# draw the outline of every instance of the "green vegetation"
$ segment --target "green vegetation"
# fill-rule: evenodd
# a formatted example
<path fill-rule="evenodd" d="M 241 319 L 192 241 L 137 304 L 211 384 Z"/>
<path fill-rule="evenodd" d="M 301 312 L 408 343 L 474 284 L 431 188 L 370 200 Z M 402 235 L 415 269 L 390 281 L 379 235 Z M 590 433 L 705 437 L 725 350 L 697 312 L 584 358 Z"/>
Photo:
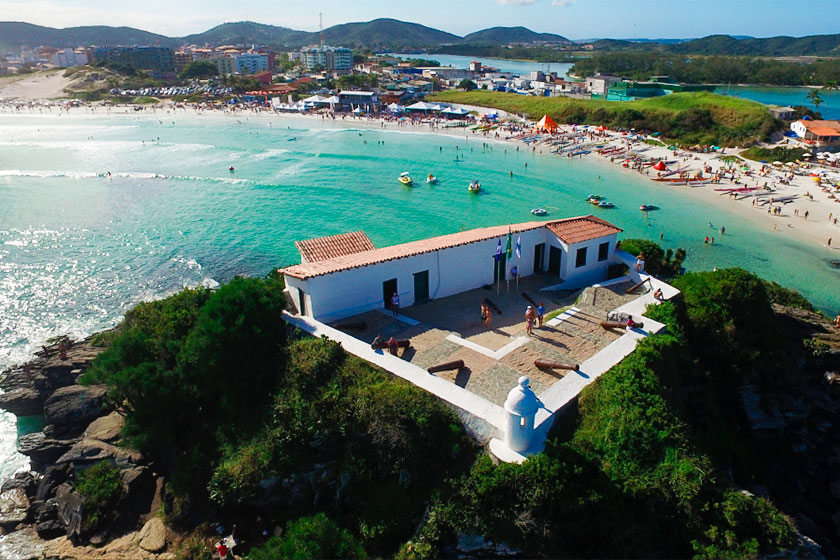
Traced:
<path fill-rule="evenodd" d="M 187 64 L 178 76 L 180 80 L 185 81 L 193 79 L 207 79 L 217 76 L 219 72 L 217 66 L 212 62 L 205 60 L 196 60 Z"/>
<path fill-rule="evenodd" d="M 757 102 L 707 93 L 677 93 L 660 97 L 628 102 L 577 99 L 562 97 L 551 98 L 524 96 L 514 94 L 482 91 L 464 92 L 452 90 L 435 94 L 429 98 L 439 101 L 470 104 L 501 109 L 537 120 L 547 113 L 558 123 L 603 125 L 613 128 L 635 129 L 639 131 L 659 132 L 662 136 L 688 145 L 703 144 L 727 146 L 746 145 L 758 140 L 765 140 L 780 127 L 780 122 L 771 116 L 765 106 Z"/>
<path fill-rule="evenodd" d="M 100 461 L 87 469 L 78 473 L 75 482 L 75 487 L 78 493 L 83 497 L 85 512 L 82 530 L 86 533 L 91 534 L 95 532 L 103 522 L 110 521 L 118 515 L 118 506 L 123 494 L 122 480 L 119 468 L 108 461 Z"/>
<path fill-rule="evenodd" d="M 783 147 L 767 148 L 763 148 L 754 146 L 740 152 L 741 157 L 755 161 L 764 161 L 770 163 L 776 161 L 780 161 L 784 163 L 801 161 L 803 155 L 811 151 L 800 148 L 787 148 Z"/>
<path fill-rule="evenodd" d="M 248 555 L 247 560 L 266 560 L 289 559 L 299 560 L 318 559 L 361 559 L 366 558 L 364 550 L 347 530 L 341 528 L 327 518 L 322 512 L 314 516 L 302 518 L 287 525 L 285 534 L 281 537 L 273 537 Z"/>
<path fill-rule="evenodd" d="M 680 247 L 675 251 L 671 249 L 664 251 L 657 243 L 642 239 L 627 239 L 621 241 L 621 248 L 634 256 L 643 255 L 645 262 L 645 271 L 657 276 L 673 276 L 679 273 L 686 256 L 686 251 Z"/>
<path fill-rule="evenodd" d="M 477 89 L 477 85 L 471 80 L 465 78 L 459 83 L 458 87 L 465 91 L 472 91 Z"/>
<path fill-rule="evenodd" d="M 336 83 L 340 89 L 357 89 L 361 90 L 373 88 L 378 85 L 378 77 L 374 74 L 357 74 L 355 75 L 344 75 L 337 78 Z"/>
<path fill-rule="evenodd" d="M 431 59 L 413 58 L 407 58 L 404 62 L 408 62 L 411 67 L 440 67 L 440 62 L 436 60 Z"/>
<path fill-rule="evenodd" d="M 715 84 L 823 85 L 829 81 L 837 81 L 840 77 L 840 60 L 829 59 L 804 62 L 796 62 L 734 56 L 688 56 L 652 50 L 627 50 L 616 52 L 601 52 L 576 62 L 570 73 L 581 76 L 588 76 L 598 72 L 613 74 L 636 80 L 648 80 L 651 76 L 666 75 L 679 82 L 692 83 Z"/>

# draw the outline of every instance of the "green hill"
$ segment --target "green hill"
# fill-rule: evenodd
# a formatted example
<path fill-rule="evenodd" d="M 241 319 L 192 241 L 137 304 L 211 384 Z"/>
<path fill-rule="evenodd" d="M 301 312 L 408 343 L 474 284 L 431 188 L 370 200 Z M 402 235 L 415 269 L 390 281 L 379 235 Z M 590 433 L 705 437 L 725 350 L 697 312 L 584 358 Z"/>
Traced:
<path fill-rule="evenodd" d="M 469 34 L 462 39 L 462 43 L 485 44 L 523 44 L 543 42 L 544 43 L 571 43 L 568 39 L 559 35 L 548 33 L 537 33 L 527 28 L 521 27 L 495 27 L 479 31 Z"/>
<path fill-rule="evenodd" d="M 179 42 L 175 39 L 130 27 L 91 26 L 72 27 L 60 29 L 36 25 L 23 22 L 0 22 L 0 48 L 38 47 L 45 45 L 57 47 L 72 47 L 86 45 L 151 45 L 157 43 L 166 46 L 172 46 Z"/>
<path fill-rule="evenodd" d="M 207 43 L 215 45 L 231 44 L 235 45 L 252 43 L 260 45 L 297 45 L 306 43 L 311 34 L 307 32 L 294 30 L 289 28 L 246 21 L 234 22 L 224 23 L 204 32 L 183 37 L 182 42 L 189 44 L 203 44 Z"/>
<path fill-rule="evenodd" d="M 325 41 L 330 44 L 352 47 L 385 48 L 420 48 L 434 46 L 444 43 L 455 43 L 461 41 L 460 37 L 452 34 L 418 24 L 391 19 L 382 18 L 366 22 L 359 22 L 336 25 L 325 30 Z M 312 33 L 313 41 L 317 41 L 318 33 Z"/>
<path fill-rule="evenodd" d="M 734 55 L 761 56 L 792 56 L 823 55 L 840 56 L 840 34 L 832 35 L 818 35 L 802 37 L 794 37 L 782 36 L 766 38 L 753 38 L 737 39 L 727 35 L 714 35 L 674 45 L 670 45 L 666 48 L 671 52 L 683 54 Z"/>

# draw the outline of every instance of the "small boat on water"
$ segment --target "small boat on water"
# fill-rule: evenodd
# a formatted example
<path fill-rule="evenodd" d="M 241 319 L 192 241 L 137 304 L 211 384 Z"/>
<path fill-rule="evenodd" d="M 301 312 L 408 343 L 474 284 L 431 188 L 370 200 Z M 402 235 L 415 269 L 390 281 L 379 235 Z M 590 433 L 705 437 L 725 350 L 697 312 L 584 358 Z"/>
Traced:
<path fill-rule="evenodd" d="M 471 181 L 468 187 L 468 191 L 472 193 L 477 193 L 481 190 L 481 186 L 479 182 L 477 181 Z"/>
<path fill-rule="evenodd" d="M 642 204 L 639 209 L 646 212 L 648 211 L 657 210 L 658 208 L 657 206 L 648 204 Z"/>
<path fill-rule="evenodd" d="M 599 202 L 598 201 L 597 206 L 601 208 L 614 208 L 615 206 L 613 203 L 605 200 L 603 200 Z"/>
<path fill-rule="evenodd" d="M 548 214 L 548 213 L 545 209 L 541 208 L 535 208 L 531 210 L 531 214 L 535 215 L 536 216 L 544 216 Z"/>
<path fill-rule="evenodd" d="M 426 179 L 426 182 L 429 184 L 437 184 L 437 179 L 434 175 L 430 174 L 429 174 Z"/>
<path fill-rule="evenodd" d="M 586 199 L 588 203 L 589 202 L 593 204 L 596 204 L 601 201 L 604 200 L 604 196 L 596 194 L 589 194 Z"/>
<path fill-rule="evenodd" d="M 398 178 L 399 182 L 406 186 L 411 186 L 413 185 L 413 181 L 410 176 L 409 172 L 402 172 Z"/>

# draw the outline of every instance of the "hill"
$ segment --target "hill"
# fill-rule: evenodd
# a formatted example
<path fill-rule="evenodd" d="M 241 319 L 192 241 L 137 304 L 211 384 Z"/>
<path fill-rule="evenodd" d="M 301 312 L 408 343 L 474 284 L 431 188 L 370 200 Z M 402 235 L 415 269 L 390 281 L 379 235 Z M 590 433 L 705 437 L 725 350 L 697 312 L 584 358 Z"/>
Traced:
<path fill-rule="evenodd" d="M 714 35 L 677 44 L 668 46 L 669 51 L 682 54 L 734 55 L 757 56 L 777 56 L 840 55 L 840 34 L 799 37 L 780 36 L 767 38 L 747 38 L 741 39 L 726 35 Z"/>
<path fill-rule="evenodd" d="M 295 45 L 304 44 L 312 34 L 308 32 L 294 30 L 289 28 L 246 21 L 234 22 L 224 23 L 204 32 L 183 37 L 182 42 L 189 44 L 203 44 L 207 43 L 215 45 L 232 44 L 244 44 L 253 43 L 261 45 Z"/>
<path fill-rule="evenodd" d="M 444 43 L 456 43 L 462 39 L 458 36 L 422 25 L 391 19 L 381 18 L 366 22 L 358 22 L 342 24 L 328 28 L 324 31 L 326 43 L 351 47 L 386 48 L 420 48 L 434 46 Z M 312 33 L 310 42 L 316 42 L 318 38 L 318 33 Z"/>
<path fill-rule="evenodd" d="M 36 25 L 23 22 L 0 22 L 0 47 L 6 48 L 35 47 L 46 45 L 58 47 L 73 47 L 83 45 L 150 45 L 158 42 L 162 45 L 172 46 L 179 42 L 175 39 L 134 28 L 128 27 L 93 26 L 72 27 L 60 29 Z"/>
<path fill-rule="evenodd" d="M 469 34 L 462 39 L 462 43 L 483 44 L 525 44 L 542 42 L 543 43 L 570 43 L 569 39 L 559 35 L 548 33 L 537 33 L 527 28 L 521 27 L 495 27 L 479 31 Z"/>

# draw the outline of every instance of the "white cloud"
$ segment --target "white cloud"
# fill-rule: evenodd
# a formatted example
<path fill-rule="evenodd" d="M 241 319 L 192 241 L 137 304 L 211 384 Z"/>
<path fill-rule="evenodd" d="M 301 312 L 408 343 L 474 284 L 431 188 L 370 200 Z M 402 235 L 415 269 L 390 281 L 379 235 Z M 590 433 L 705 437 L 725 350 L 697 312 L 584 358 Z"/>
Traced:
<path fill-rule="evenodd" d="M 498 0 L 499 4 L 506 5 L 527 5 L 534 4 L 537 0 Z"/>
<path fill-rule="evenodd" d="M 576 0 L 553 0 L 552 3 L 553 6 L 566 7 L 568 7 L 572 5 L 575 1 Z"/>

